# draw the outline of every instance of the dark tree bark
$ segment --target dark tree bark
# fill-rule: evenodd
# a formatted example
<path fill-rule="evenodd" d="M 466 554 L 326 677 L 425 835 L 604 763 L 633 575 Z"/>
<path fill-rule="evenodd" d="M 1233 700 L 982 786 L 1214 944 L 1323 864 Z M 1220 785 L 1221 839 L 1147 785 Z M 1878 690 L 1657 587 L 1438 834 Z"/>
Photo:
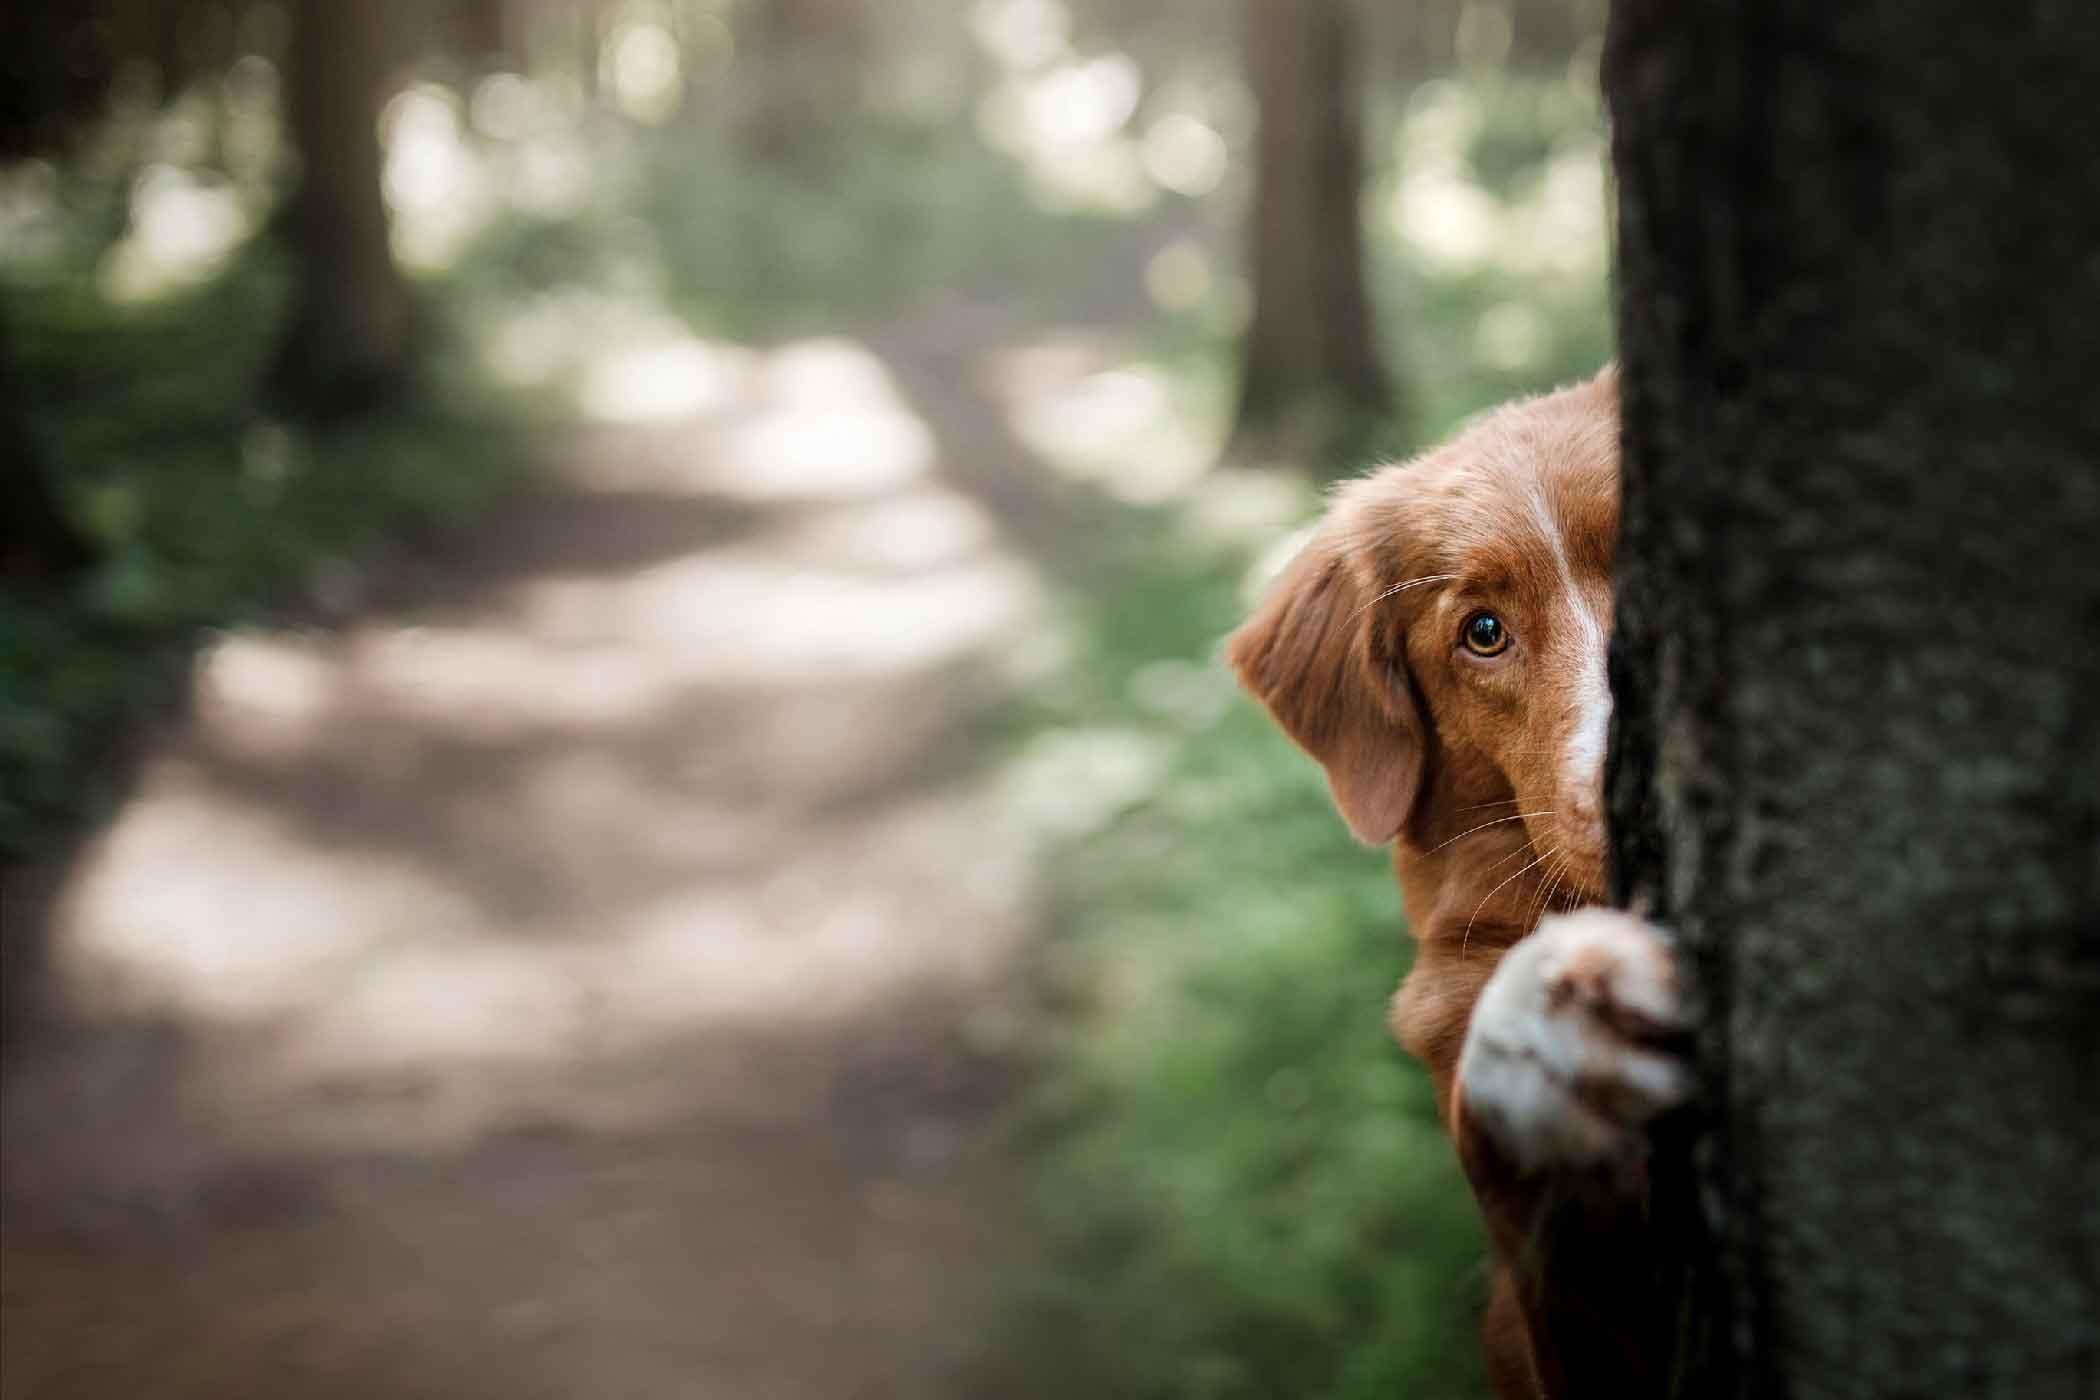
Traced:
<path fill-rule="evenodd" d="M 1389 409 L 1388 380 L 1374 341 L 1373 316 L 1364 276 L 1360 207 L 1362 161 L 1348 0 L 1245 0 L 1242 58 L 1258 108 L 1254 194 L 1249 219 L 1248 259 L 1255 304 L 1243 341 L 1243 366 L 1235 435 L 1238 451 L 1304 453 L 1318 460 L 1348 448 Z"/>
<path fill-rule="evenodd" d="M 1948 0 L 1801 0 L 1721 7 L 1619 0 L 1606 61 L 1620 199 L 1625 478 L 1612 791 L 1621 892 L 1679 931 L 1702 993 L 1703 1119 L 1660 1140 L 1653 1175 L 1682 1287 L 1678 1396 L 2092 1397 L 2100 1392 L 2100 397 L 2092 383 L 2100 355 L 2100 48 L 2090 7 L 2033 0 L 2006 8 Z"/>
<path fill-rule="evenodd" d="M 454 15 L 455 42 L 459 55 L 475 71 L 483 73 L 500 70 L 517 62 L 520 56 L 518 38 L 514 28 L 519 18 L 513 11 L 511 0 L 456 0 Z"/>
<path fill-rule="evenodd" d="M 303 172 L 286 221 L 296 278 L 292 312 L 281 339 L 272 378 L 276 398 L 297 412 L 326 415 L 365 408 L 396 395 L 408 381 L 414 346 L 414 316 L 409 292 L 392 258 L 381 178 L 383 157 L 377 127 L 390 67 L 392 6 L 384 0 L 301 0 L 295 9 L 287 87 L 291 131 Z"/>
<path fill-rule="evenodd" d="M 0 7 L 0 157 L 10 158 L 43 153 L 63 146 L 67 138 L 93 121 L 107 97 L 120 56 L 105 27 L 97 24 L 94 16 L 57 0 L 15 0 Z"/>
<path fill-rule="evenodd" d="M 178 97 L 196 77 L 198 68 L 197 37 L 191 7 L 176 0 L 162 0 L 144 8 L 144 27 L 149 37 L 152 60 L 159 76 L 160 94 L 164 102 Z"/>

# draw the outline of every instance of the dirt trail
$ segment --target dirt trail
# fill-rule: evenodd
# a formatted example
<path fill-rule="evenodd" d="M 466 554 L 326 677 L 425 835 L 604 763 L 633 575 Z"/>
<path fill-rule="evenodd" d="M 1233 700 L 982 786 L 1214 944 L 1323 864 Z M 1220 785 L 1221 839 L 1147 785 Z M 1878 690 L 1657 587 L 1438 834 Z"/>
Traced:
<path fill-rule="evenodd" d="M 154 746 L 130 801 L 71 867 L 48 924 L 48 1026 L 11 1049 L 5 1093 L 4 1396 L 796 1397 L 938 1395 L 986 1275 L 1009 1246 L 1011 1173 L 990 1137 L 1022 1008 L 1017 973 L 1031 936 L 1028 843 L 1008 819 L 981 737 L 985 716 L 1023 675 L 1044 586 L 1039 476 L 976 381 L 983 338 L 917 334 L 875 350 L 841 339 L 758 353 L 676 342 L 640 348 L 551 483 L 356 606 L 340 627 L 231 635 L 200 659 L 192 714 Z"/>

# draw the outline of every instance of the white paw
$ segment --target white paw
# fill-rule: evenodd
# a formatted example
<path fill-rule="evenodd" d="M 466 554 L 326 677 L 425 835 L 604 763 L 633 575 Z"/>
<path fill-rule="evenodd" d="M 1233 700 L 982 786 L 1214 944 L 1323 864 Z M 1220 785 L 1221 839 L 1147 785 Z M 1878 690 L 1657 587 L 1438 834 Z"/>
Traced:
<path fill-rule="evenodd" d="M 1683 1101 L 1692 1089 L 1689 1064 L 1672 1047 L 1687 1025 L 1674 957 L 1663 934 L 1626 912 L 1593 908 L 1550 917 L 1504 956 L 1476 1004 L 1458 1066 L 1464 1113 L 1523 1169 L 1596 1164 L 1637 1150 L 1640 1130 L 1655 1115 Z"/>

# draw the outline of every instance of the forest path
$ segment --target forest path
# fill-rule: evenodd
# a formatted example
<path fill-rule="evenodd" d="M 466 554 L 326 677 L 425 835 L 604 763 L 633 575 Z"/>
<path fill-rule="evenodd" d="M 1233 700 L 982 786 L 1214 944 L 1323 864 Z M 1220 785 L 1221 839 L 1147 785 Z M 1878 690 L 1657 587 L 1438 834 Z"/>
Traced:
<path fill-rule="evenodd" d="M 951 309 L 877 338 L 810 341 L 763 352 L 669 338 L 622 352 L 550 480 L 412 567 L 323 581 L 350 608 L 339 626 L 230 634 L 200 657 L 191 712 L 151 746 L 132 795 L 52 894 L 43 964 L 50 1021 L 10 1047 L 5 1088 L 4 1397 L 895 1397 L 941 1395 L 987 1278 L 1014 1246 L 1013 1171 L 997 1145 L 1034 926 L 1031 841 L 1003 796 L 987 720 L 1040 661 L 1042 605 L 1080 530 L 1011 425 L 1099 367 L 1083 338 L 1019 346 L 982 315 Z"/>

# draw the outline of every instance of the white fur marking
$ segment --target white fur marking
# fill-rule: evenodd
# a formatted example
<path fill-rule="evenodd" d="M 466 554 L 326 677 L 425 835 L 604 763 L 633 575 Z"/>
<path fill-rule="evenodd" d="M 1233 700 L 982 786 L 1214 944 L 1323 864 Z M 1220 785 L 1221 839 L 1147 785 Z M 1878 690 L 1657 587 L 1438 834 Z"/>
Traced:
<path fill-rule="evenodd" d="M 1607 637 L 1602 623 L 1586 604 L 1576 586 L 1561 529 L 1554 518 L 1542 484 L 1530 493 L 1538 525 L 1553 555 L 1569 613 L 1575 625 L 1585 636 L 1579 683 L 1580 718 L 1572 734 L 1561 777 L 1564 798 L 1588 796 L 1593 807 L 1601 806 L 1602 774 L 1612 708 L 1606 669 Z"/>
<path fill-rule="evenodd" d="M 1588 637 L 1582 660 L 1583 671 L 1579 683 L 1580 717 L 1571 736 L 1561 779 L 1568 795 L 1583 795 L 1601 807 L 1603 769 L 1613 705 L 1608 685 L 1606 661 L 1606 640 L 1602 626 L 1591 612 L 1577 601 L 1572 608 Z"/>

